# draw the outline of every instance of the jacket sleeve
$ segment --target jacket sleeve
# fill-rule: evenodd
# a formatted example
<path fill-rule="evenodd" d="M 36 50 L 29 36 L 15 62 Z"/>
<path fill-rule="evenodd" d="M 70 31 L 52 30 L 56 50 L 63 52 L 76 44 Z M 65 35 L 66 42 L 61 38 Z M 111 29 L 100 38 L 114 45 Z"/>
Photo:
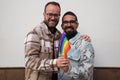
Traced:
<path fill-rule="evenodd" d="M 50 59 L 44 58 L 40 56 L 41 52 L 40 54 L 41 50 L 40 52 L 41 48 L 40 46 L 41 42 L 40 44 L 40 39 L 38 35 L 34 32 L 32 32 L 28 34 L 25 39 L 25 67 L 28 68 L 35 70 L 38 70 L 43 72 L 44 71 L 45 72 L 58 71 L 58 69 L 56 65 L 56 59 Z"/>
<path fill-rule="evenodd" d="M 93 69 L 94 65 L 93 67 L 94 63 L 94 50 L 92 44 L 88 42 L 85 42 L 85 46 L 81 52 L 82 52 L 82 53 L 79 64 L 79 72 L 80 74 L 79 75 L 84 78 L 87 79 L 93 78 Z"/>
<path fill-rule="evenodd" d="M 80 51 L 79 55 L 80 53 L 80 57 L 78 61 L 77 59 L 76 62 L 74 58 L 73 63 L 76 63 L 78 65 L 74 66 L 72 63 L 71 66 L 69 68 L 69 72 L 73 73 L 72 74 L 71 73 L 72 77 L 76 78 L 80 77 L 78 78 L 83 79 L 91 80 L 89 79 L 93 77 L 93 71 L 94 57 L 94 51 L 92 46 L 91 43 L 84 41 L 82 41 L 81 45 L 78 47 Z M 78 54 L 77 58 L 79 56 Z M 75 53 L 74 55 L 76 55 Z"/>

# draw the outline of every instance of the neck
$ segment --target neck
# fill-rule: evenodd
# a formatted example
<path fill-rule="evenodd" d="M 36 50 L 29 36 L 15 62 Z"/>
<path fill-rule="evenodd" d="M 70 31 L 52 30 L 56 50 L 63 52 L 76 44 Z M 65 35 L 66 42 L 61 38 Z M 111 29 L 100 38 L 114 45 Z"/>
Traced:
<path fill-rule="evenodd" d="M 51 33 L 55 34 L 55 33 L 57 29 L 54 27 L 49 27 L 48 25 L 48 29 L 49 29 Z"/>

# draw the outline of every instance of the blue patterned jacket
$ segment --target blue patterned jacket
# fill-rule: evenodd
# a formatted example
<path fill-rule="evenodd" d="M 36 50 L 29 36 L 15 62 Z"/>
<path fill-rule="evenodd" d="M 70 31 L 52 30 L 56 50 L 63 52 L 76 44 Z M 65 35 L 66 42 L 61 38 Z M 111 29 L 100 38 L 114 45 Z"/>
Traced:
<path fill-rule="evenodd" d="M 61 70 L 58 76 L 58 80 L 93 80 L 93 73 L 94 57 L 94 51 L 93 47 L 91 43 L 84 40 L 84 39 L 82 40 L 80 39 L 81 35 L 80 33 L 77 33 L 77 35 L 69 40 L 71 48 L 69 52 L 68 53 L 68 58 L 70 61 L 69 69 L 68 72 L 64 73 L 63 70 Z"/>

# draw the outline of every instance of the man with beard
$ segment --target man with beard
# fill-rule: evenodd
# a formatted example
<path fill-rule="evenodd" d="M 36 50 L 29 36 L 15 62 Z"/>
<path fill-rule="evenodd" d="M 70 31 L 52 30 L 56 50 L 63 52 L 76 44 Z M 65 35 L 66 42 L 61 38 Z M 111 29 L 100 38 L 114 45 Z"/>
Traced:
<path fill-rule="evenodd" d="M 45 6 L 44 13 L 43 11 L 44 19 L 38 26 L 37 26 L 31 31 L 27 34 L 25 41 L 25 80 L 57 80 L 57 73 L 59 70 L 59 68 L 66 67 L 67 67 L 69 63 L 68 59 L 63 58 L 65 57 L 59 57 L 58 59 L 58 46 L 61 34 L 60 31 L 58 31 L 56 27 L 59 21 L 61 9 L 59 3 L 55 2 L 48 2 Z M 89 41 L 91 39 L 87 36 L 82 37 Z M 63 61 L 64 63 L 64 64 L 62 63 Z"/>
<path fill-rule="evenodd" d="M 85 39 L 80 39 L 81 35 L 82 34 L 78 32 L 77 29 L 79 25 L 77 17 L 73 12 L 69 11 L 65 13 L 62 18 L 62 25 L 61 25 L 64 32 L 63 35 L 65 36 L 60 38 L 62 39 L 60 40 L 64 40 L 61 38 L 63 38 L 67 37 L 66 38 L 68 41 L 70 45 L 70 48 L 68 52 L 67 53 L 67 59 L 69 59 L 69 66 L 70 67 L 66 66 L 65 67 L 60 69 L 60 74 L 59 72 L 58 80 L 93 80 L 93 72 L 94 56 L 94 50 L 91 43 L 87 41 L 83 40 Z M 64 42 L 60 41 L 60 44 Z M 66 52 L 64 51 L 63 51 L 64 53 Z M 60 54 L 60 51 L 59 52 Z"/>

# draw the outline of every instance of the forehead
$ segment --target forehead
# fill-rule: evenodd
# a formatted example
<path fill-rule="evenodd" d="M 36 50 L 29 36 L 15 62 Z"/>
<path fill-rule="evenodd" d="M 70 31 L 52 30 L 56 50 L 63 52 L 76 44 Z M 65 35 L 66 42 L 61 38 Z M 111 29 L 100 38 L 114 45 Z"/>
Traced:
<path fill-rule="evenodd" d="M 46 12 L 53 13 L 60 13 L 60 9 L 59 6 L 50 4 L 46 7 Z"/>
<path fill-rule="evenodd" d="M 63 19 L 64 20 L 69 20 L 67 21 L 71 20 L 75 20 L 75 16 L 71 15 L 65 15 Z"/>

